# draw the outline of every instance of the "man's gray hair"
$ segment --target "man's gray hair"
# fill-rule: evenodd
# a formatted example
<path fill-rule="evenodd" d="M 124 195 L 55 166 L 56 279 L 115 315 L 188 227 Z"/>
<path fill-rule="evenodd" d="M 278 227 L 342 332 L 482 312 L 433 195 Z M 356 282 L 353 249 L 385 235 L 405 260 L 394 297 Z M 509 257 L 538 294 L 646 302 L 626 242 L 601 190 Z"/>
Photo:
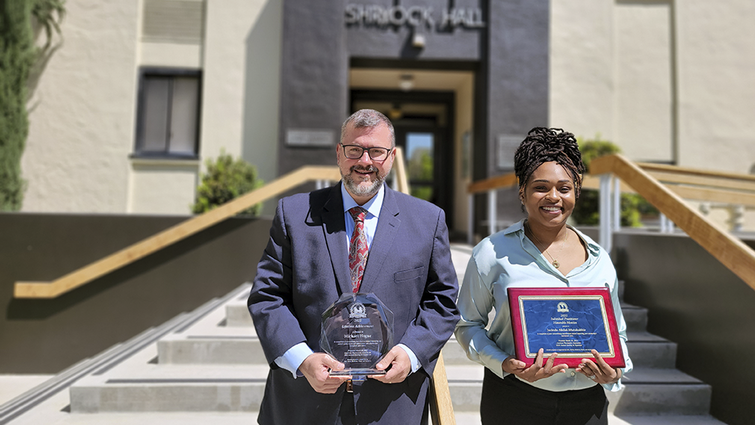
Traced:
<path fill-rule="evenodd" d="M 378 111 L 370 109 L 362 109 L 352 114 L 344 123 L 341 128 L 340 142 L 342 142 L 348 125 L 352 124 L 354 129 L 363 128 L 373 128 L 379 126 L 382 122 L 389 128 L 391 136 L 391 147 L 395 148 L 395 133 L 393 125 L 389 119 L 385 115 Z"/>

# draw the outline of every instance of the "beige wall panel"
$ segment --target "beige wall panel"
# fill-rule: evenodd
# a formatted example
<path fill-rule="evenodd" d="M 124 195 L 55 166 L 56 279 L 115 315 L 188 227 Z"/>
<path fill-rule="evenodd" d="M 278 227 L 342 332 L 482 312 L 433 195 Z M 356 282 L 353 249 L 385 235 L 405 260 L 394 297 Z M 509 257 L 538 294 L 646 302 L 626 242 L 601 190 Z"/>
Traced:
<path fill-rule="evenodd" d="M 455 112 L 456 120 L 455 127 L 456 133 L 454 151 L 455 170 L 454 187 L 454 219 L 453 228 L 460 230 L 466 230 L 468 217 L 467 187 L 471 181 L 472 148 L 473 144 L 472 135 L 474 112 L 474 78 L 471 73 L 456 87 L 456 98 Z"/>
<path fill-rule="evenodd" d="M 615 113 L 616 131 L 614 140 L 621 148 L 624 154 L 633 160 L 669 162 L 674 159 L 673 146 L 673 100 L 671 18 L 671 7 L 668 1 L 619 2 L 615 7 L 616 81 L 616 108 Z"/>
<path fill-rule="evenodd" d="M 172 67 L 179 68 L 200 69 L 202 65 L 201 52 L 201 46 L 194 44 L 180 44 L 164 43 L 142 42 L 140 45 L 140 65 L 150 67 Z"/>
<path fill-rule="evenodd" d="M 131 207 L 129 212 L 136 213 L 183 215 L 191 214 L 190 206 L 194 201 L 196 188 L 198 184 L 199 161 L 176 161 L 134 160 L 132 167 L 129 201 Z"/>
<path fill-rule="evenodd" d="M 549 125 L 566 129 L 579 137 L 592 138 L 598 135 L 611 140 L 614 136 L 613 124 L 614 96 L 613 69 L 613 2 L 602 0 L 552 0 L 551 5 L 551 15 L 550 98 Z"/>
<path fill-rule="evenodd" d="M 129 169 L 128 156 L 133 146 L 136 63 L 138 0 L 78 0 L 66 2 L 67 13 L 61 27 L 63 39 L 47 64 L 37 87 L 30 100 L 30 130 L 22 163 L 23 177 L 29 181 L 22 210 L 44 212 L 124 212 L 126 208 Z"/>
<path fill-rule="evenodd" d="M 727 1 L 687 0 L 676 3 L 678 36 L 679 88 L 680 105 L 679 114 L 680 165 L 690 167 L 742 173 L 748 173 L 755 161 L 755 133 L 751 130 L 755 119 L 755 28 L 752 24 L 752 19 L 755 14 L 755 1 Z"/>
<path fill-rule="evenodd" d="M 207 0 L 207 6 L 202 117 L 201 158 L 216 157 L 223 147 L 227 153 L 242 157 L 257 167 L 260 177 L 269 182 L 277 176 L 277 163 L 279 74 L 282 15 L 282 0 Z"/>

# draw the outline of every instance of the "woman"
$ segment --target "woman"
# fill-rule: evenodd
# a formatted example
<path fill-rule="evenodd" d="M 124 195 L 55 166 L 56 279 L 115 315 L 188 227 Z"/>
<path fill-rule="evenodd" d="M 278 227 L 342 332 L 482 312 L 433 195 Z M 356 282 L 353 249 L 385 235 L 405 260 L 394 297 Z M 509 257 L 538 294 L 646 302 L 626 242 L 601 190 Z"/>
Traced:
<path fill-rule="evenodd" d="M 482 424 L 607 424 L 607 402 L 603 388 L 617 392 L 621 387 L 620 377 L 633 368 L 626 349 L 626 326 L 619 304 L 616 272 L 607 253 L 591 239 L 566 223 L 579 196 L 584 168 L 575 137 L 564 130 L 538 127 L 531 130 L 515 153 L 515 170 L 519 183 L 519 196 L 527 218 L 483 240 L 475 247 L 467 268 L 458 302 L 461 315 L 455 334 L 469 358 L 485 366 L 481 405 Z M 626 364 L 624 369 L 611 368 L 595 350 L 573 370 L 562 364 L 553 364 L 558 354 L 551 354 L 543 365 L 543 349 L 539 352 L 534 364 L 530 367 L 515 358 L 507 291 L 507 287 L 583 287 L 607 286 L 610 290 Z M 488 329 L 489 314 L 493 308 L 496 312 Z"/>

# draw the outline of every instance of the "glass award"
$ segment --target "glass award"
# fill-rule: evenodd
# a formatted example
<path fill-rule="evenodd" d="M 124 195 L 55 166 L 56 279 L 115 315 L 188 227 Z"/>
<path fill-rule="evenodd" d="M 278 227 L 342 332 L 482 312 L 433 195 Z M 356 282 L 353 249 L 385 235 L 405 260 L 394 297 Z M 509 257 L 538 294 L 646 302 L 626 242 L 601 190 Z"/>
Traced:
<path fill-rule="evenodd" d="M 580 363 L 582 358 L 594 358 L 590 350 L 596 349 L 609 366 L 616 367 L 625 367 L 624 359 L 613 308 L 609 291 L 605 288 L 507 288 L 511 316 L 516 358 L 529 365 L 533 364 L 540 348 L 544 350 L 544 358 L 553 353 L 558 353 L 554 364 L 565 364 L 570 367 L 575 367 Z"/>
<path fill-rule="evenodd" d="M 320 343 L 323 350 L 345 365 L 344 371 L 331 371 L 330 375 L 351 375 L 355 379 L 363 379 L 368 375 L 385 375 L 385 371 L 375 369 L 377 362 L 393 347 L 393 314 L 373 293 L 344 294 L 322 314 L 321 339 Z"/>

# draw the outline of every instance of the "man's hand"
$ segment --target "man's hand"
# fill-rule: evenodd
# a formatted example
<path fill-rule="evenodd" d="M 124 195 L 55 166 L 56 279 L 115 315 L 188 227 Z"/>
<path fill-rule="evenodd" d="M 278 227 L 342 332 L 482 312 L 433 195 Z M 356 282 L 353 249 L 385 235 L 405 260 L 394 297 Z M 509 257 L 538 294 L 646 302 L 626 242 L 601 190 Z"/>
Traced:
<path fill-rule="evenodd" d="M 508 357 L 502 364 L 503 371 L 507 373 L 512 373 L 518 377 L 529 382 L 534 382 L 538 380 L 547 378 L 557 373 L 564 373 L 568 367 L 565 364 L 553 365 L 557 354 L 553 353 L 549 356 L 547 362 L 542 367 L 543 355 L 543 349 L 538 350 L 538 354 L 533 365 L 527 368 L 525 363 L 516 359 L 512 356 Z"/>
<path fill-rule="evenodd" d="M 327 354 L 323 353 L 313 353 L 306 358 L 299 367 L 299 369 L 316 392 L 326 394 L 334 394 L 342 384 L 351 378 L 351 376 L 329 376 L 329 370 L 339 371 L 344 369 L 344 364 L 337 361 Z"/>
<path fill-rule="evenodd" d="M 385 375 L 371 375 L 368 377 L 387 384 L 393 384 L 403 382 L 411 371 L 411 361 L 409 356 L 403 348 L 395 346 L 376 364 L 376 369 L 381 370 L 386 370 L 390 365 L 390 368 Z"/>

